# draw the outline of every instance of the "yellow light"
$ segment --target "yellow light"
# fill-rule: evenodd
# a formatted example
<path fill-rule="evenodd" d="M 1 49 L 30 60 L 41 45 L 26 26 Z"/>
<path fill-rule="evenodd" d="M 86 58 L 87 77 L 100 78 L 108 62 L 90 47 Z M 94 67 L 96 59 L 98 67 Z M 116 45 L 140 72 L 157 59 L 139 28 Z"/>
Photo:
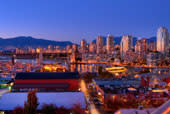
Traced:
<path fill-rule="evenodd" d="M 99 93 L 98 91 L 98 95 L 101 95 L 100 91 Z"/>
<path fill-rule="evenodd" d="M 40 53 L 40 49 L 38 47 L 36 50 L 37 53 Z"/>
<path fill-rule="evenodd" d="M 105 68 L 106 70 L 107 71 L 111 73 L 117 73 L 122 72 L 126 72 L 128 70 L 124 67 L 113 67 L 109 68 Z"/>
<path fill-rule="evenodd" d="M 128 90 L 132 91 L 136 91 L 136 89 L 134 88 L 128 88 Z"/>
<path fill-rule="evenodd" d="M 156 90 L 152 90 L 152 92 L 164 92 L 164 90 L 159 90 L 161 89 L 158 90 L 157 88 Z"/>

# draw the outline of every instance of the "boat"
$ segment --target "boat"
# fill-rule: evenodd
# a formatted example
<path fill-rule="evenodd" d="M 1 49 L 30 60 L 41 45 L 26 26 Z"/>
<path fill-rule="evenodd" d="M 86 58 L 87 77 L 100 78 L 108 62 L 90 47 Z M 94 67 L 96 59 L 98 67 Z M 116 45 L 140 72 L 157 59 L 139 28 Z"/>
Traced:
<path fill-rule="evenodd" d="M 127 72 L 127 68 L 119 66 L 115 66 L 117 67 L 111 67 L 105 68 L 106 70 L 107 71 L 111 73 L 116 73 Z"/>

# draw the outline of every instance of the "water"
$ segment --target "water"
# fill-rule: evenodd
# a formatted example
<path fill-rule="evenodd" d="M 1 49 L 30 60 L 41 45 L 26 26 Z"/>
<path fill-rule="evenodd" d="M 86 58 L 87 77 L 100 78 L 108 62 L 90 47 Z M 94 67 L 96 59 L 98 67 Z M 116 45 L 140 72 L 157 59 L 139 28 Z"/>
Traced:
<path fill-rule="evenodd" d="M 27 63 L 35 65 L 36 63 L 36 59 L 17 59 L 15 60 L 16 62 Z M 63 63 L 63 61 L 50 59 L 47 59 L 43 60 L 44 65 L 45 64 L 50 63 Z M 5 56 L 0 56 L 0 61 L 5 62 L 11 61 L 11 57 Z"/>

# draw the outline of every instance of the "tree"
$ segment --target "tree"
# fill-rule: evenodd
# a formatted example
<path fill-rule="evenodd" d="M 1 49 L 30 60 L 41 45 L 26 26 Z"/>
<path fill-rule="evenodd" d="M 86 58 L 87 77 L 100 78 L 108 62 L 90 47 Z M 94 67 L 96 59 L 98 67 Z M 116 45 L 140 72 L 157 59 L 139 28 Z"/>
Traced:
<path fill-rule="evenodd" d="M 24 109 L 21 107 L 16 107 L 12 112 L 11 110 L 10 114 L 24 114 Z"/>
<path fill-rule="evenodd" d="M 101 72 L 99 75 L 99 78 L 114 78 L 113 74 L 109 73 L 111 72 L 106 71 L 105 72 Z"/>
<path fill-rule="evenodd" d="M 28 94 L 27 98 L 27 102 L 25 102 L 24 107 L 24 114 L 36 114 L 37 108 L 39 104 L 38 103 L 38 99 L 36 95 L 36 90 L 32 90 L 34 91 L 29 91 Z"/>
<path fill-rule="evenodd" d="M 85 82 L 90 83 L 92 82 L 93 77 L 92 73 L 88 72 L 84 75 L 84 78 Z"/>
<path fill-rule="evenodd" d="M 66 107 L 56 107 L 55 111 L 56 113 L 57 114 L 69 114 L 70 112 L 70 110 L 65 108 Z"/>
<path fill-rule="evenodd" d="M 99 75 L 103 72 L 103 68 L 104 67 L 100 66 L 99 65 L 98 70 Z"/>
<path fill-rule="evenodd" d="M 56 109 L 55 105 L 51 104 L 47 105 L 48 104 L 44 104 L 42 107 L 42 111 L 41 109 L 42 114 L 55 114 L 55 109 Z"/>
<path fill-rule="evenodd" d="M 80 104 L 75 104 L 73 108 L 71 109 L 71 113 L 74 114 L 85 114 L 84 110 L 82 109 L 81 108 Z"/>

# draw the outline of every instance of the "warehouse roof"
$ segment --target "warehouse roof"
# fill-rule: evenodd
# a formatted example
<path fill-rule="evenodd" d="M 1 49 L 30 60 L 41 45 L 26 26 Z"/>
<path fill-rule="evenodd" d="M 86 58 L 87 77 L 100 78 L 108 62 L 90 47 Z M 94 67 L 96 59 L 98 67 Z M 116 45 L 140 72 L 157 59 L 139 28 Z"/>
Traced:
<path fill-rule="evenodd" d="M 38 109 L 42 109 L 40 108 L 44 105 L 42 104 L 53 104 L 57 106 L 58 107 L 64 106 L 66 108 L 71 108 L 75 105 L 73 104 L 80 104 L 81 108 L 84 109 L 86 108 L 84 93 L 80 92 L 54 92 L 52 93 L 36 93 L 36 97 L 37 95 L 39 106 L 38 104 Z M 27 94 L 29 93 L 20 93 L 16 92 L 18 93 L 7 93 L 3 94 L 3 95 L 0 100 L 0 110 L 13 110 L 14 108 L 19 106 L 24 107 L 24 102 L 27 101 Z"/>
<path fill-rule="evenodd" d="M 78 79 L 79 77 L 79 76 L 78 72 L 19 72 L 21 73 L 17 73 L 15 79 Z"/>

